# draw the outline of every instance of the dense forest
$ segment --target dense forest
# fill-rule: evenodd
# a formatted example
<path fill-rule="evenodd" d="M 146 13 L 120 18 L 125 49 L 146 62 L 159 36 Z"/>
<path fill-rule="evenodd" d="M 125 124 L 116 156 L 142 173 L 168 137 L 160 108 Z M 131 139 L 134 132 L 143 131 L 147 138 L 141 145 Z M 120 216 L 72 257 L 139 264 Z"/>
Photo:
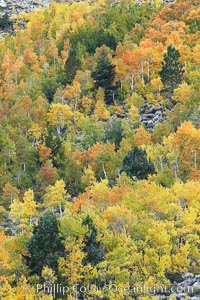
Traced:
<path fill-rule="evenodd" d="M 25 30 L 17 29 L 16 36 L 7 36 L 0 40 L 0 288 L 0 299 L 8 300 L 61 299 L 92 299 L 96 300 L 159 299 L 155 296 L 164 288 L 166 299 L 177 299 L 167 289 L 182 280 L 182 273 L 200 274 L 200 54 L 200 9 L 198 0 L 179 0 L 171 4 L 164 4 L 160 1 L 143 1 L 139 4 L 131 0 L 98 0 L 89 2 L 57 3 L 53 2 L 48 8 L 18 17 L 21 23 L 27 24 Z M 144 286 L 155 288 L 152 290 L 140 288 Z M 186 296 L 180 299 L 191 299 Z"/>

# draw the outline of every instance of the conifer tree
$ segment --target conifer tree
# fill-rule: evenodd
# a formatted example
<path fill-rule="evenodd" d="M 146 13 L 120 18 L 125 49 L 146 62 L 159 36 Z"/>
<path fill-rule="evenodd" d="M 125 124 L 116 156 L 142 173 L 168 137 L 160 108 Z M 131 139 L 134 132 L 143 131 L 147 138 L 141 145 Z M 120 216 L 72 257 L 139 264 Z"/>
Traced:
<path fill-rule="evenodd" d="M 121 172 L 126 172 L 129 177 L 139 179 L 147 179 L 148 175 L 151 174 L 155 173 L 155 168 L 152 162 L 147 159 L 147 156 L 146 151 L 137 147 L 134 147 L 131 151 L 130 150 L 124 158 L 121 169 Z"/>
<path fill-rule="evenodd" d="M 27 258 L 28 265 L 30 269 L 32 274 L 36 274 L 41 275 L 42 270 L 44 266 L 47 266 L 56 272 L 58 267 L 57 261 L 58 257 L 63 255 L 64 251 L 64 247 L 59 236 L 58 222 L 55 216 L 51 213 L 47 212 L 39 219 L 38 225 L 34 226 L 33 234 L 31 238 L 28 242 L 29 259 Z"/>
<path fill-rule="evenodd" d="M 86 254 L 86 256 L 83 261 L 85 265 L 86 264 L 89 263 L 93 265 L 96 265 L 101 259 L 100 246 L 100 242 L 97 241 L 97 231 L 93 223 L 93 220 L 89 217 L 91 216 L 87 216 L 83 221 L 83 223 L 82 224 L 87 226 L 88 230 L 84 238 L 84 242 L 85 246 L 84 249 L 83 249 Z"/>
<path fill-rule="evenodd" d="M 115 76 L 115 67 L 110 61 L 108 57 L 107 52 L 103 48 L 101 55 L 98 59 L 97 61 L 97 65 L 95 69 L 92 73 L 92 77 L 95 81 L 95 88 L 97 89 L 100 87 L 104 89 L 105 91 L 105 95 L 106 103 L 109 104 L 112 102 L 112 94 L 113 86 L 112 86 Z"/>
<path fill-rule="evenodd" d="M 169 45 L 167 49 L 167 53 L 164 56 L 164 60 L 162 63 L 162 68 L 159 74 L 161 78 L 161 80 L 165 87 L 171 91 L 173 91 L 180 84 L 182 80 L 182 76 L 184 72 L 183 68 L 183 64 L 179 61 L 180 54 L 178 50 L 171 45 Z"/>
<path fill-rule="evenodd" d="M 12 24 L 11 19 L 10 21 L 9 16 L 6 12 L 4 15 L 0 17 L 0 27 L 3 29 L 9 28 Z"/>
<path fill-rule="evenodd" d="M 66 82 L 67 84 L 71 84 L 76 74 L 77 70 L 81 68 L 81 61 L 78 55 L 77 51 L 74 45 L 70 51 L 65 65 L 66 75 Z"/>

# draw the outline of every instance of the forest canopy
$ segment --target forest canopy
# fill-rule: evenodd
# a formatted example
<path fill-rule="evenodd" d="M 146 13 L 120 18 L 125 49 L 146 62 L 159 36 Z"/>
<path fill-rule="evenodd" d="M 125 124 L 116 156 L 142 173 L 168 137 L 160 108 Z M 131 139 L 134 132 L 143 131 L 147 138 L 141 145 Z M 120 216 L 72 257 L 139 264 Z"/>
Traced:
<path fill-rule="evenodd" d="M 160 1 L 141 1 L 140 5 L 134 1 L 124 0 L 116 2 L 104 0 L 67 3 L 53 3 L 47 8 L 19 16 L 19 21 L 26 24 L 26 30 L 18 30 L 15 36 L 7 36 L 0 40 L 0 254 L 0 298 L 5 300 L 44 299 L 54 298 L 44 290 L 37 291 L 37 284 L 49 286 L 57 283 L 63 286 L 90 286 L 94 288 L 83 292 L 70 290 L 67 295 L 57 294 L 54 299 L 116 299 L 158 299 L 147 290 L 133 295 L 128 288 L 135 286 L 171 287 L 175 282 L 180 282 L 183 273 L 188 272 L 198 275 L 200 271 L 200 125 L 200 10 L 198 0 L 178 0 L 171 4 L 165 4 Z M 122 287 L 119 293 L 110 293 L 106 288 L 111 284 Z"/>

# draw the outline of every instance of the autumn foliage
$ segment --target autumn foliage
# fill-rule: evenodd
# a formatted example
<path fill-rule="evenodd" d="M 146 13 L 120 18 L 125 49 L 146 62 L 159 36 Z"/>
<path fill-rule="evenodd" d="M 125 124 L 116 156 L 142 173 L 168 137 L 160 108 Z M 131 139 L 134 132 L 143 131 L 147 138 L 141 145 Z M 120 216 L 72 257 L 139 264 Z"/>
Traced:
<path fill-rule="evenodd" d="M 68 3 L 53 2 L 49 7 L 29 14 L 19 16 L 19 21 L 24 22 L 26 29 L 17 31 L 15 35 L 0 39 L 0 259 L 0 298 L 5 300 L 52 299 L 52 295 L 41 291 L 37 293 L 35 287 L 38 283 L 50 285 L 57 282 L 65 286 L 77 284 L 81 286 L 93 285 L 93 289 L 84 293 L 70 291 L 64 299 L 108 299 L 112 300 L 133 299 L 131 292 L 121 289 L 119 293 L 109 294 L 102 288 L 112 283 L 125 288 L 132 286 L 172 286 L 174 281 L 178 281 L 185 272 L 200 273 L 200 207 L 199 203 L 200 187 L 200 47 L 199 4 L 196 0 L 180 1 L 165 5 L 158 1 L 142 1 L 142 5 L 127 0 L 119 2 L 99 0 Z M 134 296 L 141 300 L 154 299 L 147 291 Z"/>

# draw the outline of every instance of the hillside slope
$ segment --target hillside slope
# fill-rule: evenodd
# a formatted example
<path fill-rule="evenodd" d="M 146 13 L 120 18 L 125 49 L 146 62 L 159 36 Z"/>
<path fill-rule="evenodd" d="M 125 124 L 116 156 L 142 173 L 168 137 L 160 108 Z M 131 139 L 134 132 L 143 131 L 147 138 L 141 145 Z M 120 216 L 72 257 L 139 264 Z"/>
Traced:
<path fill-rule="evenodd" d="M 26 23 L 26 29 L 17 31 L 15 36 L 7 36 L 0 40 L 0 266 L 0 298 L 7 300 L 64 299 L 124 300 L 131 299 L 198 299 L 200 288 L 199 280 L 200 268 L 200 98 L 200 8 L 197 0 L 180 1 L 165 5 L 160 1 L 147 1 L 141 4 L 126 0 L 116 2 L 100 0 L 91 2 L 56 3 L 22 17 Z"/>

